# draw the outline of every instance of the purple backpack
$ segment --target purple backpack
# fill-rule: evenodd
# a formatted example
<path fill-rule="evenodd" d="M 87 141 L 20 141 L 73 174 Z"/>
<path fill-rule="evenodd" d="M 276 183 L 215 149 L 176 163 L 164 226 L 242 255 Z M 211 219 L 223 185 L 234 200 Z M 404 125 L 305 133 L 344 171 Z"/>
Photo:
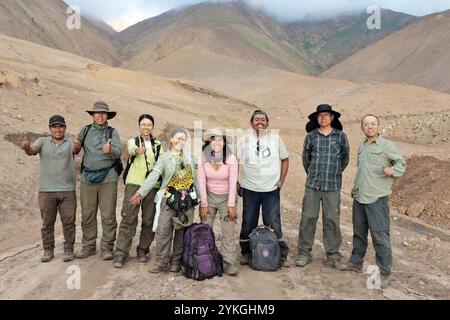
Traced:
<path fill-rule="evenodd" d="M 223 259 L 216 246 L 215 241 L 214 233 L 211 227 L 206 224 L 194 224 L 185 231 L 184 238 L 184 248 L 181 268 L 184 275 L 188 278 L 201 281 L 201 280 L 210 279 L 216 276 L 222 276 L 223 272 Z"/>

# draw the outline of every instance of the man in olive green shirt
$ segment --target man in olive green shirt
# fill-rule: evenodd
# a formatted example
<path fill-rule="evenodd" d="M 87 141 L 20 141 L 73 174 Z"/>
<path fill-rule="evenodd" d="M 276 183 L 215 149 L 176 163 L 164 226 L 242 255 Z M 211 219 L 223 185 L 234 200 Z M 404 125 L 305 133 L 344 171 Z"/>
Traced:
<path fill-rule="evenodd" d="M 380 135 L 380 121 L 375 115 L 368 115 L 363 118 L 361 123 L 362 129 L 366 136 L 366 140 L 361 145 L 358 152 L 358 168 L 354 187 L 352 193 L 354 199 L 353 208 L 353 250 L 347 268 L 361 272 L 368 243 L 368 232 L 370 231 L 374 248 L 376 253 L 376 262 L 381 272 L 381 288 L 387 287 L 392 269 L 392 253 L 390 237 L 389 197 L 392 192 L 393 179 L 402 176 L 406 169 L 406 162 L 393 143 Z"/>
<path fill-rule="evenodd" d="M 108 105 L 103 102 L 96 102 L 91 110 L 86 111 L 92 116 L 93 123 L 81 130 L 75 143 L 75 147 L 79 153 L 82 147 L 84 151 L 82 163 L 82 169 L 80 189 L 81 196 L 82 220 L 81 225 L 83 234 L 82 241 L 83 249 L 76 255 L 80 260 L 96 254 L 97 226 L 97 213 L 100 208 L 102 225 L 101 254 L 103 260 L 112 260 L 117 228 L 116 211 L 118 175 L 115 166 L 115 160 L 121 157 L 121 144 L 118 131 L 110 127 L 108 121 L 116 117 L 116 112 L 110 111 Z"/>
<path fill-rule="evenodd" d="M 40 138 L 31 144 L 27 137 L 24 137 L 20 145 L 27 155 L 32 156 L 39 154 L 40 158 L 39 190 L 38 201 L 42 219 L 42 227 L 41 231 L 44 250 L 44 254 L 41 259 L 42 262 L 50 262 L 54 257 L 55 240 L 54 229 L 58 211 L 59 211 L 63 229 L 64 241 L 64 262 L 71 262 L 74 258 L 74 247 L 76 231 L 76 213 L 77 203 L 75 187 L 76 187 L 74 158 L 74 154 L 78 152 L 74 146 L 73 142 L 66 138 L 66 123 L 64 117 L 57 115 L 53 115 L 49 120 L 49 124 L 50 136 Z"/>

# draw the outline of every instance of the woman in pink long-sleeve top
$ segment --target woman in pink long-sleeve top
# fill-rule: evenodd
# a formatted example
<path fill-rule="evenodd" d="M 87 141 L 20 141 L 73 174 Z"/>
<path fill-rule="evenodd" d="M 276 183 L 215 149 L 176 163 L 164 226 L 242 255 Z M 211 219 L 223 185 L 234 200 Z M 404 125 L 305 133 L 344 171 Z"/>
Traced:
<path fill-rule="evenodd" d="M 238 275 L 238 270 L 236 261 L 235 246 L 235 231 L 237 215 L 236 213 L 237 193 L 238 165 L 236 157 L 228 145 L 232 143 L 232 138 L 228 136 L 223 135 L 219 129 L 213 129 L 206 132 L 204 137 L 203 158 L 199 165 L 198 174 L 200 193 L 201 198 L 200 217 L 203 223 L 208 223 L 212 228 L 216 214 L 219 214 L 221 223 L 222 239 L 222 254 L 224 261 L 224 271 L 229 275 Z"/>

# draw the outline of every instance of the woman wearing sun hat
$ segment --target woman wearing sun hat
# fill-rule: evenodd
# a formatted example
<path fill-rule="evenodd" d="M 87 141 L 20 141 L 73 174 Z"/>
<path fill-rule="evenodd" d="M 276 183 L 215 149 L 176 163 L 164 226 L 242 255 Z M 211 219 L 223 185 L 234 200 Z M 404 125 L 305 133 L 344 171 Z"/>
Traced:
<path fill-rule="evenodd" d="M 224 260 L 224 271 L 229 275 L 234 275 L 238 274 L 238 270 L 235 259 L 235 229 L 237 216 L 236 211 L 238 170 L 238 165 L 236 157 L 229 145 L 232 144 L 232 137 L 224 134 L 220 129 L 216 128 L 207 131 L 204 136 L 203 158 L 199 165 L 198 173 L 201 203 L 200 214 L 203 223 L 208 223 L 212 228 L 216 215 L 219 215 L 221 225 L 222 239 L 222 253 Z"/>

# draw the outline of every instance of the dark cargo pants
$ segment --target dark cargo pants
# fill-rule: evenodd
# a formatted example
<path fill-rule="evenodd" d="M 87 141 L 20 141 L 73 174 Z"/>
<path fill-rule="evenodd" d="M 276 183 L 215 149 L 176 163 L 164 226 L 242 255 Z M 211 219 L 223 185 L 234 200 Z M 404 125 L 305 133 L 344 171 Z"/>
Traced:
<path fill-rule="evenodd" d="M 384 197 L 378 199 L 374 204 L 362 204 L 354 200 L 353 207 L 353 232 L 354 230 L 352 255 L 349 261 L 354 264 L 362 264 L 365 256 L 368 245 L 368 232 L 370 232 L 374 249 L 376 253 L 376 262 L 380 269 L 382 274 L 387 275 L 391 274 L 393 260 L 390 239 L 390 228 L 389 205 L 388 197 Z"/>
<path fill-rule="evenodd" d="M 316 229 L 316 225 L 319 217 L 321 202 L 322 204 L 323 236 L 323 242 L 328 260 L 336 261 L 340 259 L 341 255 L 339 251 L 342 241 L 342 237 L 340 227 L 340 191 L 321 191 L 306 187 L 302 205 L 302 216 L 299 231 L 298 247 L 299 251 L 299 258 L 311 261 L 312 257 L 311 252 L 313 247 Z"/>

